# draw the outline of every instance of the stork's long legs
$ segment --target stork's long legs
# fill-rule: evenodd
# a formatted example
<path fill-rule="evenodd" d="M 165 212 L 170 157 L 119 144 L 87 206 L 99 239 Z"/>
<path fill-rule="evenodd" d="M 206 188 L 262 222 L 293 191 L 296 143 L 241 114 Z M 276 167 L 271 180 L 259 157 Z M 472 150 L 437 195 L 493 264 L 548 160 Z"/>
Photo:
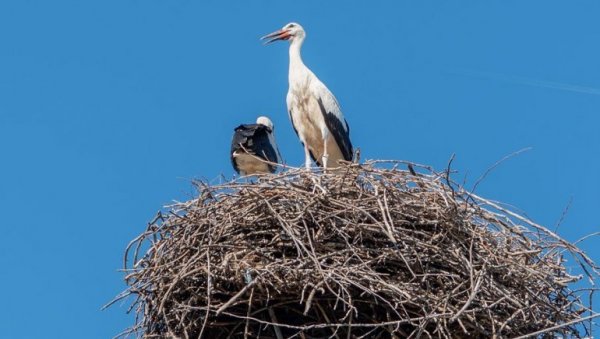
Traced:
<path fill-rule="evenodd" d="M 326 136 L 323 140 L 324 144 L 324 150 L 322 158 L 323 167 L 325 170 L 328 166 L 328 158 L 329 156 L 327 146 L 327 138 Z"/>
<path fill-rule="evenodd" d="M 310 170 L 311 166 L 311 161 L 310 152 L 307 145 L 304 142 L 305 158 L 305 168 L 308 170 Z"/>

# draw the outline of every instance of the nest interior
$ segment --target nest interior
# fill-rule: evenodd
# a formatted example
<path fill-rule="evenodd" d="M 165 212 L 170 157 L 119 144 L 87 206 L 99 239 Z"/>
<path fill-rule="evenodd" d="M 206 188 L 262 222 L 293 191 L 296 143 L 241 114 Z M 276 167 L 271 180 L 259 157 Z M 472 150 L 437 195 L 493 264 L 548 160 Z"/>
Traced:
<path fill-rule="evenodd" d="M 328 173 L 291 170 L 246 181 L 240 180 L 217 185 L 197 181 L 198 197 L 189 201 L 172 205 L 149 224 L 146 231 L 130 243 L 125 256 L 127 290 L 116 299 L 133 297 L 131 309 L 136 313 L 136 324 L 128 331 L 145 337 L 222 338 L 233 337 L 287 338 L 494 337 L 518 337 L 532 334 L 578 336 L 587 335 L 587 327 L 578 325 L 588 308 L 571 285 L 582 277 L 570 274 L 565 262 L 565 253 L 594 279 L 598 269 L 584 253 L 552 232 L 493 202 L 466 191 L 450 179 L 449 171 L 438 173 L 427 167 L 405 170 L 405 162 L 382 163 L 352 164 Z"/>

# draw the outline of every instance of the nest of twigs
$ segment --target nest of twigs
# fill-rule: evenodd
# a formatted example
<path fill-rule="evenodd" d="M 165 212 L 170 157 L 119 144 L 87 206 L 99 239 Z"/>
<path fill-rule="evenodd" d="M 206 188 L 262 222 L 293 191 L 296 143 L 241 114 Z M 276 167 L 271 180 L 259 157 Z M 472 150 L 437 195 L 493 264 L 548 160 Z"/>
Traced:
<path fill-rule="evenodd" d="M 571 285 L 582 277 L 571 275 L 564 256 L 593 280 L 598 274 L 597 267 L 583 252 L 545 228 L 495 203 L 468 192 L 451 180 L 448 171 L 439 173 L 421 166 L 418 173 L 404 169 L 406 163 L 370 163 L 361 165 L 352 164 L 328 173 L 291 170 L 258 178 L 254 181 L 234 181 L 217 185 L 197 182 L 198 196 L 193 200 L 173 205 L 149 224 L 148 229 L 131 243 L 125 256 L 126 280 L 129 287 L 117 300 L 131 295 L 137 323 L 128 331 L 144 337 L 221 338 L 255 337 L 266 338 L 400 338 L 411 337 L 462 338 L 487 337 L 508 338 L 531 335 L 589 336 L 588 326 L 581 324 L 592 312 Z"/>

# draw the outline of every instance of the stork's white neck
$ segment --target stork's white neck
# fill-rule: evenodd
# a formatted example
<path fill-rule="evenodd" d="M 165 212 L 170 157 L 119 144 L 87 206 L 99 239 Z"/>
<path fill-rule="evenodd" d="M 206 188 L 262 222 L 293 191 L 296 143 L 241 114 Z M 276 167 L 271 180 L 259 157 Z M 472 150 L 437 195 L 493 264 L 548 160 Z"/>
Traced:
<path fill-rule="evenodd" d="M 304 37 L 299 37 L 294 39 L 293 39 L 290 45 L 289 52 L 290 63 L 289 64 L 289 83 L 291 87 L 299 82 L 303 77 L 304 79 L 307 69 L 302 60 L 301 53 L 301 47 L 304 41 Z"/>
<path fill-rule="evenodd" d="M 291 41 L 289 51 L 290 61 L 290 65 L 294 63 L 296 63 L 303 64 L 301 56 L 301 47 L 303 43 L 304 39 L 303 37 L 296 37 Z"/>

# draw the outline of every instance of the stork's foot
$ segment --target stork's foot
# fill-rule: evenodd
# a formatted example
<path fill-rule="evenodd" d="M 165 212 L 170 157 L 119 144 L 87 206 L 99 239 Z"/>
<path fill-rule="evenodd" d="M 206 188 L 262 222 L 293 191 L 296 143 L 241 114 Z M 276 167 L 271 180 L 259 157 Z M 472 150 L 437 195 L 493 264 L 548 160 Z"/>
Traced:
<path fill-rule="evenodd" d="M 326 189 L 322 186 L 321 181 L 321 176 L 311 176 L 310 178 L 313 184 L 313 193 L 317 193 L 316 192 L 318 189 L 322 194 L 326 194 L 328 193 Z"/>

